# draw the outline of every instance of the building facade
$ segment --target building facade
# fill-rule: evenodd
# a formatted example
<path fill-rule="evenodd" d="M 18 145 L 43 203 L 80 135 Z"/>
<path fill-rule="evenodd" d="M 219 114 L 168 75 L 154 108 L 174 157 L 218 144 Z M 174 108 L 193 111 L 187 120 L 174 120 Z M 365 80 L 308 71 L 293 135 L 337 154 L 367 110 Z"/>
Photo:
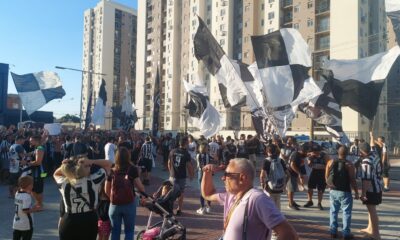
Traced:
<path fill-rule="evenodd" d="M 81 117 L 83 124 L 86 118 L 87 109 L 90 96 L 92 99 L 92 111 L 96 102 L 101 82 L 103 78 L 106 83 L 107 101 L 106 106 L 105 125 L 100 127 L 106 129 L 119 128 L 119 120 L 116 115 L 112 112 L 113 107 L 121 106 L 123 94 L 125 90 L 125 80 L 131 86 L 133 101 L 135 101 L 136 72 L 137 20 L 137 15 L 135 10 L 111 1 L 103 0 L 98 3 L 96 7 L 85 11 L 84 16 L 83 53 L 82 69 L 85 71 L 82 75 Z"/>
<path fill-rule="evenodd" d="M 241 0 L 226 1 L 220 0 L 166 1 L 144 0 L 139 2 L 138 38 L 143 38 L 138 40 L 138 66 L 144 66 L 137 73 L 137 79 L 143 79 L 143 83 L 139 85 L 136 92 L 137 106 L 142 117 L 139 129 L 149 129 L 151 122 L 149 118 L 152 112 L 152 89 L 156 68 L 160 66 L 161 79 L 163 80 L 164 95 L 162 96 L 163 108 L 161 124 L 164 130 L 181 130 L 186 122 L 183 107 L 187 100 L 184 93 L 181 81 L 185 79 L 191 82 L 206 85 L 210 95 L 210 101 L 223 116 L 226 130 L 252 130 L 251 116 L 247 108 L 235 109 L 225 109 L 221 100 L 216 79 L 212 77 L 202 63 L 198 62 L 194 55 L 193 38 L 198 26 L 197 16 L 201 17 L 207 25 L 218 42 L 230 58 L 250 64 L 255 61 L 250 36 L 265 34 L 286 27 L 297 28 L 312 51 L 313 69 L 309 72 L 318 82 L 321 67 L 324 61 L 330 59 L 356 59 L 369 56 L 385 51 L 393 44 L 394 33 L 388 32 L 384 1 L 380 0 Z M 343 108 L 343 125 L 350 138 L 363 137 L 368 133 L 369 120 L 349 108 Z M 374 123 L 374 129 L 380 133 L 388 130 L 388 108 L 386 103 L 390 95 L 385 84 L 378 113 Z M 310 119 L 299 112 L 287 134 L 308 134 L 311 129 Z M 313 128 L 320 131 L 324 138 L 329 136 L 320 125 Z M 180 51 L 178 56 L 169 51 Z M 171 14 L 177 10 L 182 14 Z M 171 86 L 173 91 L 170 95 Z M 158 60 L 161 64 L 157 65 Z"/>

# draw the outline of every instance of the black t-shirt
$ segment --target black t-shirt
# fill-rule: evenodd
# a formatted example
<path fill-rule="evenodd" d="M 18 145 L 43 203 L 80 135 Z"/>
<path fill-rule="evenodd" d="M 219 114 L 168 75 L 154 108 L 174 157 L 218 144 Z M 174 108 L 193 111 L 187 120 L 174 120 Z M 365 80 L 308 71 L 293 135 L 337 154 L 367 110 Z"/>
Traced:
<path fill-rule="evenodd" d="M 289 171 L 292 177 L 298 177 L 298 175 L 290 166 L 290 165 L 293 161 L 295 165 L 299 169 L 301 174 L 304 175 L 306 174 L 305 163 L 305 158 L 301 156 L 298 152 L 294 151 L 291 155 L 289 159 Z"/>
<path fill-rule="evenodd" d="M 254 139 L 246 141 L 245 146 L 246 150 L 248 154 L 256 154 L 257 152 L 257 150 L 259 143 L 258 139 Z"/>
<path fill-rule="evenodd" d="M 186 169 L 187 163 L 191 161 L 191 158 L 189 153 L 186 149 L 180 148 L 175 148 L 171 153 L 172 165 L 173 165 L 171 170 L 170 171 L 170 176 L 177 179 L 183 179 L 187 177 Z"/>
<path fill-rule="evenodd" d="M 81 142 L 76 142 L 73 144 L 72 155 L 73 156 L 75 156 L 83 154 L 88 154 L 88 150 L 86 144 L 85 144 Z"/>
<path fill-rule="evenodd" d="M 122 142 L 118 144 L 118 147 L 124 147 L 131 151 L 132 151 L 133 147 L 132 146 L 129 142 L 125 141 L 126 142 Z"/>

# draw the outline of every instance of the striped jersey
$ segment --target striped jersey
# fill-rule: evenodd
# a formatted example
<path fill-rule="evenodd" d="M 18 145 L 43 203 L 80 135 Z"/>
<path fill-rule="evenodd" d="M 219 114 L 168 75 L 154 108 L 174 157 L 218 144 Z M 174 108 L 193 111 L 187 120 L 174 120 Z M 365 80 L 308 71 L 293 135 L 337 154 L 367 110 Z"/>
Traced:
<path fill-rule="evenodd" d="M 4 161 L 1 163 L 4 164 L 3 168 L 8 168 L 9 160 L 9 149 L 11 145 L 7 140 L 2 140 L 0 143 L 0 160 Z"/>
<path fill-rule="evenodd" d="M 375 152 L 372 152 L 368 157 L 363 159 L 361 163 L 361 168 L 362 172 L 361 179 L 364 180 L 371 181 L 371 188 L 366 190 L 368 191 L 366 192 L 371 192 L 378 193 L 382 191 L 382 177 L 381 179 L 382 171 L 382 167 L 380 162 L 380 158 L 377 156 Z"/>
<path fill-rule="evenodd" d="M 153 151 L 153 146 L 152 142 L 146 142 L 142 145 L 141 150 L 141 157 L 145 159 L 153 159 L 152 155 Z"/>
<path fill-rule="evenodd" d="M 82 213 L 92 211 L 96 207 L 98 203 L 99 191 L 102 185 L 106 178 L 106 171 L 101 168 L 96 172 L 87 177 L 82 178 L 77 180 L 76 184 L 73 187 L 64 176 L 55 176 L 55 179 L 59 187 L 59 191 L 61 192 L 66 213 Z"/>

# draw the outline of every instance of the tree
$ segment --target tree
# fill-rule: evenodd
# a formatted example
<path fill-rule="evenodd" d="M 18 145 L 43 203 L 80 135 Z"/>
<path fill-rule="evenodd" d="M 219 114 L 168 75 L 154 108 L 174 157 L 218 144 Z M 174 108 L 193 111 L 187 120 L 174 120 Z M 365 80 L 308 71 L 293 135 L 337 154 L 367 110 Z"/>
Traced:
<path fill-rule="evenodd" d="M 80 122 L 80 118 L 76 116 L 68 114 L 65 115 L 59 119 L 59 122 L 63 123 L 64 122 L 71 122 L 78 123 Z"/>

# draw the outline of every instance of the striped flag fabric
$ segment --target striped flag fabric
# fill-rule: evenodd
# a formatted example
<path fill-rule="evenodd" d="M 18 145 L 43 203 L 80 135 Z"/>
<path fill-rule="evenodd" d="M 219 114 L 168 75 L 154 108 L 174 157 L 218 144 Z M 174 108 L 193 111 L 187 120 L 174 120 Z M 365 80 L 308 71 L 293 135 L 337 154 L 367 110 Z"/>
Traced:
<path fill-rule="evenodd" d="M 373 119 L 376 113 L 381 92 L 385 81 L 393 65 L 400 55 L 400 46 L 396 46 L 388 51 L 365 58 L 353 60 L 329 60 L 323 65 L 323 69 L 328 70 L 332 72 L 328 79 L 330 83 L 333 96 L 340 106 L 347 106 L 371 120 Z"/>
<path fill-rule="evenodd" d="M 265 35 L 257 36 L 252 36 L 252 42 L 256 60 L 256 65 L 250 67 L 253 77 L 261 83 L 262 89 L 264 114 L 262 111 L 255 111 L 254 119 L 259 121 L 265 113 L 264 128 L 276 133 L 283 137 L 295 116 L 299 104 L 306 102 L 323 93 L 308 74 L 312 64 L 310 52 L 307 44 L 297 30 L 285 28 Z"/>
<path fill-rule="evenodd" d="M 105 117 L 107 100 L 106 83 L 104 79 L 102 79 L 102 82 L 99 89 L 99 93 L 93 112 L 91 119 L 92 117 L 92 122 L 93 124 L 103 126 L 105 123 Z"/>
<path fill-rule="evenodd" d="M 134 104 L 132 103 L 131 92 L 127 79 L 125 79 L 125 91 L 121 108 L 121 120 L 123 127 L 124 130 L 129 131 L 130 128 L 132 128 L 137 120 L 137 115 L 135 118 L 136 112 L 135 114 L 136 109 L 134 108 Z"/>
<path fill-rule="evenodd" d="M 11 72 L 12 77 L 17 91 L 21 100 L 28 115 L 30 115 L 34 112 L 39 109 L 47 103 L 54 99 L 62 98 L 66 94 L 64 89 L 63 89 L 61 81 L 57 73 L 48 71 L 41 71 L 41 72 L 18 75 Z"/>
<path fill-rule="evenodd" d="M 350 142 L 347 136 L 344 132 L 342 126 L 342 114 L 340 106 L 337 102 L 333 96 L 331 89 L 330 83 L 325 79 L 328 79 L 331 72 L 325 71 L 321 76 L 322 88 L 322 94 L 314 98 L 310 101 L 299 105 L 299 110 L 306 114 L 310 118 L 319 124 L 323 125 L 328 133 L 339 142 L 343 144 L 351 143 Z"/>
<path fill-rule="evenodd" d="M 192 117 L 192 121 L 194 126 L 198 127 L 201 133 L 205 138 L 209 138 L 218 133 L 222 128 L 222 120 L 220 115 L 216 109 L 211 105 L 208 99 L 208 95 L 207 91 L 205 87 L 191 84 L 183 80 L 186 92 L 190 95 L 190 100 L 186 107 L 189 112 L 189 116 Z"/>
<path fill-rule="evenodd" d="M 385 0 L 385 6 L 387 15 L 390 19 L 392 23 L 393 28 L 396 36 L 396 40 L 399 45 L 400 37 L 400 1 L 398 0 Z"/>
<path fill-rule="evenodd" d="M 240 76 L 231 61 L 205 24 L 202 19 L 198 16 L 199 25 L 196 33 L 194 37 L 194 53 L 197 59 L 202 61 L 212 75 L 215 76 L 218 82 L 222 100 L 226 108 L 228 108 L 244 104 L 245 98 L 247 94 L 243 86 L 243 83 Z"/>
<path fill-rule="evenodd" d="M 264 35 L 251 37 L 255 56 L 258 69 L 263 87 L 263 91 L 267 98 L 268 105 L 273 108 L 286 106 L 291 104 L 298 96 L 303 87 L 305 80 L 310 78 L 308 73 L 312 65 L 310 52 L 307 44 L 303 39 L 301 35 L 296 29 L 284 28 L 277 31 Z"/>
<path fill-rule="evenodd" d="M 160 79 L 159 70 L 157 67 L 157 73 L 154 86 L 153 103 L 153 109 L 152 128 L 152 136 L 157 136 L 159 128 L 160 114 L 159 115 L 160 111 L 161 98 Z"/>

